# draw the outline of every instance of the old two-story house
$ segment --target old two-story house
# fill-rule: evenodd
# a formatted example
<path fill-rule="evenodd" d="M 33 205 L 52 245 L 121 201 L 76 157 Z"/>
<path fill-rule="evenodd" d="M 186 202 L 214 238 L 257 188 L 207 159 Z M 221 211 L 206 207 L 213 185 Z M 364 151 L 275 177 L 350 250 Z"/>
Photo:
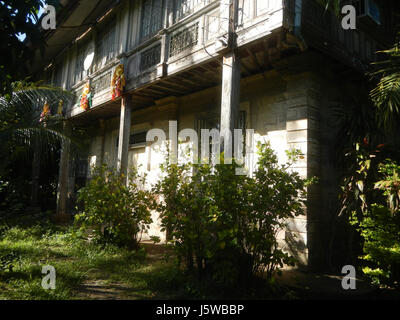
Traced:
<path fill-rule="evenodd" d="M 307 207 L 303 215 L 288 222 L 288 229 L 282 232 L 282 244 L 295 254 L 303 265 L 318 268 L 324 261 L 336 207 L 339 174 L 336 169 L 332 149 L 335 137 L 335 128 L 332 120 L 334 106 L 346 104 L 345 84 L 353 84 L 362 91 L 363 74 L 378 49 L 387 47 L 390 43 L 393 19 L 390 6 L 384 1 L 361 0 L 353 2 L 358 6 L 357 29 L 343 30 L 340 17 L 332 11 L 326 11 L 319 0 L 68 0 L 62 0 L 63 8 L 57 17 L 57 29 L 46 31 L 47 46 L 44 57 L 40 56 L 32 71 L 40 78 L 74 92 L 76 96 L 76 103 L 62 106 L 66 122 L 89 127 L 87 139 L 91 148 L 79 158 L 70 156 L 68 144 L 63 146 L 60 164 L 58 210 L 62 214 L 69 214 L 72 209 L 68 204 L 73 195 L 77 181 L 84 181 L 90 174 L 90 166 L 106 163 L 125 173 L 133 165 L 148 174 L 149 181 L 154 183 L 159 173 L 159 165 L 165 157 L 146 140 L 147 131 L 156 128 L 162 129 L 168 134 L 170 121 L 177 121 L 178 130 L 189 128 L 195 130 L 216 128 L 222 131 L 233 128 L 255 129 L 255 140 L 268 140 L 283 162 L 285 158 L 285 150 L 292 148 L 300 149 L 305 156 L 294 167 L 304 177 L 318 176 L 319 184 L 310 188 Z M 154 222 L 148 234 L 160 236 L 158 216 L 153 216 Z"/>

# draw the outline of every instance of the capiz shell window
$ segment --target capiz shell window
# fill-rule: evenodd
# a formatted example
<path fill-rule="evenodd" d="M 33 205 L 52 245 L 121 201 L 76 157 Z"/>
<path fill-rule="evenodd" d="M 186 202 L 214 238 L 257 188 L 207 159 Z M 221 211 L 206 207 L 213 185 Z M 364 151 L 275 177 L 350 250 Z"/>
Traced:
<path fill-rule="evenodd" d="M 142 4 L 142 12 L 141 35 L 141 40 L 145 40 L 149 38 L 155 34 L 162 28 L 163 24 L 163 16 L 164 18 L 163 10 L 164 6 L 163 5 L 164 0 L 144 0 Z"/>
<path fill-rule="evenodd" d="M 115 17 L 113 17 L 101 25 L 97 31 L 96 38 L 96 50 L 94 66 L 94 72 L 100 69 L 104 66 L 115 56 L 116 42 L 116 24 Z"/>
<path fill-rule="evenodd" d="M 188 15 L 194 12 L 198 8 L 200 8 L 200 6 L 203 6 L 215 0 L 174 0 L 174 12 L 175 22 L 176 22 Z"/>

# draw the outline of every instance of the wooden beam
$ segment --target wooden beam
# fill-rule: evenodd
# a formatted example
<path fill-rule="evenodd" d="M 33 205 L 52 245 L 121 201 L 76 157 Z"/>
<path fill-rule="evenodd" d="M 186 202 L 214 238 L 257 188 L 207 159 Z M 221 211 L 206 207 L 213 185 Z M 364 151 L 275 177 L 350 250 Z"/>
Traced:
<path fill-rule="evenodd" d="M 242 58 L 241 63 L 241 67 L 243 72 L 244 70 L 247 75 L 252 75 L 253 73 L 253 72 L 244 62 Z"/>
<path fill-rule="evenodd" d="M 166 84 L 156 83 L 158 84 L 154 84 L 150 87 L 160 88 L 159 89 L 166 91 L 170 93 L 177 94 L 183 94 L 185 93 L 181 90 L 178 90 L 169 86 L 164 85 Z"/>
<path fill-rule="evenodd" d="M 262 67 L 258 61 L 256 56 L 248 47 L 246 50 L 250 57 L 250 58 L 252 61 L 256 69 L 259 69 L 257 70 L 261 72 L 263 71 Z"/>
<path fill-rule="evenodd" d="M 211 69 L 197 68 L 190 71 L 194 73 L 199 76 L 201 77 L 199 78 L 204 78 L 204 76 L 205 76 L 212 81 L 216 82 L 220 82 L 222 77 L 222 70 L 220 74 L 210 71 L 214 69 Z"/>
<path fill-rule="evenodd" d="M 146 102 L 152 102 L 155 101 L 151 98 L 146 97 L 148 96 L 144 96 L 138 93 L 133 93 L 133 100 L 140 100 Z"/>
<path fill-rule="evenodd" d="M 266 39 L 263 40 L 264 54 L 264 67 L 268 66 L 271 62 L 269 52 L 268 44 Z"/>
<path fill-rule="evenodd" d="M 167 85 L 174 88 L 184 90 L 185 92 L 190 90 L 190 88 L 184 85 L 177 83 L 177 78 L 175 77 L 171 79 L 166 79 L 159 83 L 161 83 L 165 85 Z"/>
<path fill-rule="evenodd" d="M 192 88 L 200 89 L 198 88 L 200 88 L 199 83 L 194 81 L 190 79 L 189 78 L 188 76 L 184 75 L 180 75 L 179 80 L 182 82 L 188 83 L 191 87 Z"/>
<path fill-rule="evenodd" d="M 153 86 L 149 87 L 147 87 L 143 89 L 144 92 L 153 94 L 154 95 L 161 97 L 165 95 L 168 95 L 168 92 L 162 90 L 158 90 L 152 89 Z"/>
<path fill-rule="evenodd" d="M 233 155 L 233 136 L 234 130 L 238 125 L 240 98 L 240 81 L 241 77 L 240 72 L 240 64 L 241 66 L 239 55 L 235 52 L 226 53 L 223 58 L 224 63 L 223 68 L 222 89 L 221 96 L 220 123 L 221 145 L 225 153 L 226 159 L 230 159 Z"/>

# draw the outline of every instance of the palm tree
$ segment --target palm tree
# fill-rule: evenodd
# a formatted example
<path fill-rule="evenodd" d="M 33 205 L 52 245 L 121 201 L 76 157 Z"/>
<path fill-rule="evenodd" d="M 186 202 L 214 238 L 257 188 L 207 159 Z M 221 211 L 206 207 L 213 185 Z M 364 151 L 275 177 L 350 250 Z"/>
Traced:
<path fill-rule="evenodd" d="M 379 52 L 387 56 L 386 60 L 374 64 L 380 69 L 375 72 L 372 75 L 378 78 L 378 84 L 371 92 L 371 98 L 377 109 L 377 113 L 379 125 L 385 129 L 387 133 L 394 133 L 399 129 L 400 111 L 400 41 L 397 41 L 392 49 Z"/>
<path fill-rule="evenodd" d="M 40 160 L 49 155 L 57 153 L 60 147 L 61 143 L 75 141 L 72 137 L 65 134 L 63 130 L 63 126 L 62 105 L 70 102 L 73 97 L 72 94 L 59 88 L 38 83 L 29 83 L 25 81 L 13 83 L 11 97 L 8 98 L 4 96 L 0 97 L 0 177 L 4 176 L 16 159 L 23 157 L 28 160 L 28 156 L 33 154 L 32 171 L 31 206 L 37 206 L 40 168 Z"/>

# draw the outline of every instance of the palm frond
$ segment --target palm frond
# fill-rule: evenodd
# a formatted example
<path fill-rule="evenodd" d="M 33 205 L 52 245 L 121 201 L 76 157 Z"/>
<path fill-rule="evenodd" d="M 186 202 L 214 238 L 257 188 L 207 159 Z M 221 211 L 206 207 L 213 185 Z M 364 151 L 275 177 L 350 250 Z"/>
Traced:
<path fill-rule="evenodd" d="M 387 131 L 393 131 L 398 126 L 398 122 L 400 118 L 400 43 L 397 43 L 394 47 L 388 50 L 380 51 L 380 53 L 389 57 L 387 59 L 373 64 L 378 67 L 378 70 L 370 74 L 374 77 L 378 77 L 379 80 L 376 87 L 371 91 L 370 96 L 375 105 L 378 109 L 377 115 L 379 124 Z"/>
<path fill-rule="evenodd" d="M 10 158 L 10 154 L 18 146 L 19 150 L 22 146 L 27 153 L 40 143 L 40 149 L 44 152 L 53 152 L 59 149 L 62 142 L 68 141 L 77 146 L 81 143 L 71 135 L 66 135 L 63 128 L 63 119 L 62 115 L 57 114 L 57 109 L 61 100 L 65 106 L 72 102 L 73 96 L 71 93 L 60 88 L 40 83 L 29 83 L 24 81 L 13 84 L 13 92 L 10 100 L 0 96 L 0 156 L 3 160 Z M 41 114 L 45 103 L 48 103 L 52 112 L 53 116 L 46 117 L 46 121 L 40 122 Z"/>

